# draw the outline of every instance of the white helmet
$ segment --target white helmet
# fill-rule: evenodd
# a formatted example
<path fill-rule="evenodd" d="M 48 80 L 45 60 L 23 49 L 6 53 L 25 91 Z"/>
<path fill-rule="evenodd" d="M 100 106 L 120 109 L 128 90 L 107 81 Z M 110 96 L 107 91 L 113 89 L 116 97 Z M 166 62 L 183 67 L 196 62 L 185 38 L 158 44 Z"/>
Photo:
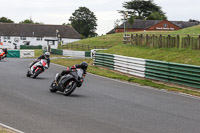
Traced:
<path fill-rule="evenodd" d="M 44 56 L 45 56 L 46 59 L 49 58 L 50 54 L 50 52 L 45 52 Z"/>

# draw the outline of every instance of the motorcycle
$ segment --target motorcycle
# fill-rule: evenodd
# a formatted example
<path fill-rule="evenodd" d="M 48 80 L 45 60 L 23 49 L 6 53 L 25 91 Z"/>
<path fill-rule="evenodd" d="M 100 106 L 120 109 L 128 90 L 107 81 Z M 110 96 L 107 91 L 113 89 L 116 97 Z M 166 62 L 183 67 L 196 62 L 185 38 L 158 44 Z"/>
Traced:
<path fill-rule="evenodd" d="M 68 67 L 68 69 L 67 67 L 68 73 L 62 76 L 59 76 L 59 73 L 57 73 L 53 82 L 51 83 L 49 91 L 54 93 L 58 91 L 63 92 L 63 93 L 65 96 L 69 96 L 77 87 L 81 87 L 84 80 L 85 75 L 83 69 L 79 68 L 77 68 L 73 69 Z"/>
<path fill-rule="evenodd" d="M 40 73 L 44 72 L 45 69 L 48 69 L 48 66 L 46 60 L 40 59 L 42 60 L 40 60 L 37 62 L 31 67 L 30 67 L 32 63 L 30 63 L 30 65 L 26 75 L 28 77 L 36 78 Z"/>
<path fill-rule="evenodd" d="M 5 58 L 7 54 L 7 49 L 0 49 L 0 60 Z"/>

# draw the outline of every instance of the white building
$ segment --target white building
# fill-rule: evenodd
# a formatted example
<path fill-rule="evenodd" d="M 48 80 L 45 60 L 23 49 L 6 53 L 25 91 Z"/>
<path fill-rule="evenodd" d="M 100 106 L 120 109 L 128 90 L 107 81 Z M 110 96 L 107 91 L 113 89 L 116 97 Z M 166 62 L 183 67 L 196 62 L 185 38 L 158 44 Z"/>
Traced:
<path fill-rule="evenodd" d="M 0 42 L 4 43 L 2 44 L 4 45 L 0 45 L 0 48 L 10 48 L 8 49 L 20 48 L 20 45 L 25 45 L 36 46 L 41 45 L 44 47 L 46 47 L 48 42 L 51 45 L 51 48 L 57 48 L 58 44 L 58 43 L 65 44 L 75 41 L 81 40 L 80 39 L 80 35 L 74 28 L 70 26 L 58 25 L 54 25 L 34 24 L 22 24 L 4 23 L 0 23 Z M 44 41 L 46 40 L 56 40 L 54 41 L 48 41 L 50 42 Z"/>

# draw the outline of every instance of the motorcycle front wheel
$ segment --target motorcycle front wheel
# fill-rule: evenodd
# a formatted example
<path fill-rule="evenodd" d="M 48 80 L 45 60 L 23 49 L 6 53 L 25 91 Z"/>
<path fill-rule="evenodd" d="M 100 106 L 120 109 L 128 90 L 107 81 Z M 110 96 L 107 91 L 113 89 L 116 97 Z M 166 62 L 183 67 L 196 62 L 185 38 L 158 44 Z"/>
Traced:
<path fill-rule="evenodd" d="M 33 78 L 35 78 L 43 71 L 41 69 L 37 69 L 39 70 L 33 74 Z"/>
<path fill-rule="evenodd" d="M 30 71 L 28 69 L 26 76 L 29 77 L 31 76 Z"/>
<path fill-rule="evenodd" d="M 50 86 L 49 90 L 51 91 L 49 92 L 53 92 L 53 93 L 57 91 L 56 86 L 56 85 L 55 81 L 53 81 Z"/>
<path fill-rule="evenodd" d="M 69 96 L 75 89 L 77 86 L 77 82 L 73 80 L 68 81 L 66 82 L 64 92 L 63 92 L 65 96 Z"/>

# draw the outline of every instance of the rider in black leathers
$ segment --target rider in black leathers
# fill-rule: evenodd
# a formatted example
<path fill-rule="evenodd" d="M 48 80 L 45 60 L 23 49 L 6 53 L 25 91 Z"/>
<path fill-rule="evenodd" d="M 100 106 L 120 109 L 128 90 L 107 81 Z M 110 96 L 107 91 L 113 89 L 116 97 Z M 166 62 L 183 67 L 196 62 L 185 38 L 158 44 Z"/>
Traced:
<path fill-rule="evenodd" d="M 72 66 L 73 67 L 67 67 L 67 69 L 62 71 L 58 76 L 58 79 L 64 75 L 70 73 L 68 72 L 73 71 L 73 69 L 79 68 L 83 69 L 85 75 L 86 73 L 86 71 L 88 66 L 87 62 L 81 62 L 81 64 L 77 64 Z"/>

